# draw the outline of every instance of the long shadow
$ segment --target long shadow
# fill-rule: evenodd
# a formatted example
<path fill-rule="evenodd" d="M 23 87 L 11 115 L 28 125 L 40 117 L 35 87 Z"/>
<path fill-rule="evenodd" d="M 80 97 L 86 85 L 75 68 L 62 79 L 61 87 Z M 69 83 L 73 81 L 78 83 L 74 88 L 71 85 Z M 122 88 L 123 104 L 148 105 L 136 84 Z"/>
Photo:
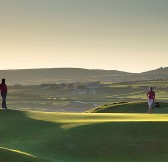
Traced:
<path fill-rule="evenodd" d="M 27 117 L 25 112 L 10 110 L 6 112 L 0 112 L 0 132 L 1 146 L 8 148 L 19 150 L 29 153 L 35 156 L 37 156 L 36 160 L 42 159 L 46 162 L 55 162 L 59 161 L 68 162 L 105 162 L 109 162 L 113 161 L 118 162 L 134 162 L 140 162 L 144 161 L 153 162 L 161 161 L 162 162 L 167 161 L 168 157 L 168 151 L 167 147 L 168 143 L 168 128 L 168 122 L 117 122 L 97 123 L 93 123 L 88 125 L 84 125 L 84 122 L 80 125 L 72 127 L 62 128 L 60 123 L 53 123 L 45 121 L 41 121 L 33 119 Z M 1 153 L 0 155 L 0 162 L 1 160 Z M 19 160 L 14 162 L 20 162 Z"/>
<path fill-rule="evenodd" d="M 78 159 L 78 161 L 122 161 L 130 161 L 128 162 L 135 161 L 146 161 L 150 162 L 161 161 L 166 162 L 168 157 L 168 148 L 167 150 L 168 141 L 167 137 L 168 133 L 168 122 L 111 122 L 109 123 L 103 123 L 87 125 L 72 128 L 65 131 L 64 135 L 61 140 L 62 141 L 57 141 L 56 145 L 51 144 L 50 147 L 53 150 L 55 150 L 57 145 L 61 146 L 58 151 L 64 156 L 68 154 L 74 159 Z"/>
<path fill-rule="evenodd" d="M 9 110 L 5 111 L 1 110 L 0 113 L 0 146 L 6 148 L 23 151 L 38 157 L 44 154 L 46 156 L 43 150 L 47 144 L 48 141 L 50 141 L 50 137 L 54 136 L 59 138 L 60 135 L 62 131 L 60 124 L 56 123 L 53 123 L 45 121 L 40 121 L 30 118 L 26 116 L 26 112 L 22 111 L 13 110 Z M 2 156 L 0 154 L 0 162 L 1 160 Z"/>

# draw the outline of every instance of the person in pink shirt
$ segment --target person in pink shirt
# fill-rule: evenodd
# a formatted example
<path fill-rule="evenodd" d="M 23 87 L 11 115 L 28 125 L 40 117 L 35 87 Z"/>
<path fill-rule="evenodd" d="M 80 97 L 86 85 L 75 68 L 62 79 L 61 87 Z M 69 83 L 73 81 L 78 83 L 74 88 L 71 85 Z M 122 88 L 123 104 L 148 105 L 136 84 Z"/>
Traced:
<path fill-rule="evenodd" d="M 148 103 L 148 109 L 149 107 L 148 111 L 151 115 L 152 112 L 152 107 L 154 103 L 155 99 L 155 92 L 154 92 L 152 87 L 150 87 L 148 93 L 147 91 Z"/>
<path fill-rule="evenodd" d="M 5 79 L 2 79 L 2 83 L 0 85 L 1 94 L 2 98 L 2 108 L 6 108 L 7 110 L 6 102 L 7 90 L 7 86 L 5 82 Z"/>

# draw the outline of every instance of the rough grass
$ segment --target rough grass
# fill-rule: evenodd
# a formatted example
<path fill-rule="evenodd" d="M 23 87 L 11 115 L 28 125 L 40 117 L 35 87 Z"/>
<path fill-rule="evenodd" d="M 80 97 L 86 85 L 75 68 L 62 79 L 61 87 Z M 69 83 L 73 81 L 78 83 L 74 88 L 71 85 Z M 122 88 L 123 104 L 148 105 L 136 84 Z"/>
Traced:
<path fill-rule="evenodd" d="M 113 114 L 103 113 L 51 113 L 7 110 L 9 111 L 0 111 L 0 161 L 9 162 L 87 162 L 109 162 L 113 161 L 118 162 L 145 162 L 143 161 L 152 162 L 166 162 L 168 158 L 168 148 L 167 150 L 168 141 L 167 137 L 168 133 L 168 114 L 133 114 L 117 113 Z"/>

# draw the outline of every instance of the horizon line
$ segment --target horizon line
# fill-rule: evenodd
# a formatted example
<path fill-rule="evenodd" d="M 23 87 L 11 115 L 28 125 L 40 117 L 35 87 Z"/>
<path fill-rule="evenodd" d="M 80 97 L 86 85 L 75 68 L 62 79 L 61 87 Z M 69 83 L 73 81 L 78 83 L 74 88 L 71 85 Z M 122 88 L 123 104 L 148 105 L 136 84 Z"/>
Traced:
<path fill-rule="evenodd" d="M 139 72 L 131 72 L 119 70 L 113 69 L 103 69 L 93 68 L 95 69 L 89 68 L 75 67 L 42 67 L 40 68 L 23 68 L 9 69 L 0 69 L 0 71 L 8 71 L 23 70 L 33 70 L 48 69 L 78 69 L 93 70 L 97 70 L 112 71 L 124 72 L 127 73 L 138 74 L 151 71 L 159 69 L 163 69 L 168 67 L 162 67 L 150 70 Z"/>

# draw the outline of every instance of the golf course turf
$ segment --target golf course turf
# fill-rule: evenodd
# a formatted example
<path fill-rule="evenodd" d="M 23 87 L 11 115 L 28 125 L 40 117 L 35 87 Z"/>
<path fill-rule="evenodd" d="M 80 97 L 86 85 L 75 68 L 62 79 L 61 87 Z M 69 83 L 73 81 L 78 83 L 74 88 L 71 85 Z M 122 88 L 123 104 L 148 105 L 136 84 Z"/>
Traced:
<path fill-rule="evenodd" d="M 168 114 L 164 114 L 128 113 L 53 113 L 29 111 L 24 111 L 10 110 L 4 111 L 0 110 L 0 161 L 7 162 L 114 162 L 167 162 L 168 156 L 168 148 L 167 150 L 168 142 Z"/>

